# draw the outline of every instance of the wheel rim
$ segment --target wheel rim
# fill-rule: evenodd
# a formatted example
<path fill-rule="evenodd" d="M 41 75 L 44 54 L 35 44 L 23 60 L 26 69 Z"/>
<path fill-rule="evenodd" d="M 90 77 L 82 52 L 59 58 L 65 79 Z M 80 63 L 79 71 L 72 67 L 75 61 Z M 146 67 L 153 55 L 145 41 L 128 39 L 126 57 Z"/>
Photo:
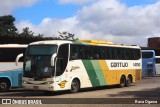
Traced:
<path fill-rule="evenodd" d="M 72 83 L 72 90 L 77 90 L 77 83 L 78 82 L 74 81 Z"/>
<path fill-rule="evenodd" d="M 72 83 L 71 88 L 72 92 L 77 92 L 79 88 L 79 84 L 78 81 L 74 80 Z"/>
<path fill-rule="evenodd" d="M 0 85 L 0 89 L 3 89 L 1 90 L 6 89 L 7 89 L 7 84 L 4 82 L 3 81 Z"/>
<path fill-rule="evenodd" d="M 130 85 L 131 83 L 131 78 L 128 78 L 127 85 Z"/>
<path fill-rule="evenodd" d="M 123 85 L 124 87 L 125 81 L 124 77 L 122 77 L 120 82 L 122 86 Z"/>

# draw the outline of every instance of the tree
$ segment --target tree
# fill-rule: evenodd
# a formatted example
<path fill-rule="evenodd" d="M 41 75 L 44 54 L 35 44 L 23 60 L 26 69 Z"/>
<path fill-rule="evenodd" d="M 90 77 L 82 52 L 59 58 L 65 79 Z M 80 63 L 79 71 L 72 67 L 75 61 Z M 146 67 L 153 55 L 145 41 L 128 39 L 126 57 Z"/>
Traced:
<path fill-rule="evenodd" d="M 43 38 L 45 36 L 42 34 L 38 34 L 37 37 L 39 38 Z"/>
<path fill-rule="evenodd" d="M 23 28 L 23 30 L 21 34 L 20 32 L 20 36 L 29 37 L 33 37 L 34 36 L 34 32 L 30 31 L 29 28 L 30 27 L 27 27 Z"/>
<path fill-rule="evenodd" d="M 78 38 L 75 39 L 75 37 L 74 39 L 75 35 L 67 32 L 65 30 L 64 32 L 60 33 L 62 32 L 57 32 L 60 34 L 58 38 L 58 39 L 65 40 L 78 40 Z"/>
<path fill-rule="evenodd" d="M 12 15 L 8 15 L 6 16 L 0 16 L 0 35 L 5 35 L 9 34 L 13 35 L 17 34 L 17 29 L 14 24 L 15 19 Z"/>

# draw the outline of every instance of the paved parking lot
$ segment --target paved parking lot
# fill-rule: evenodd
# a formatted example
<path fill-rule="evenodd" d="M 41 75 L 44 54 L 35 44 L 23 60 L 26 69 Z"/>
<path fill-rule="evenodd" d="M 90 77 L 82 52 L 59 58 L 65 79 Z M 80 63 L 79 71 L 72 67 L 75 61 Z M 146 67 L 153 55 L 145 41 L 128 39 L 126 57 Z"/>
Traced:
<path fill-rule="evenodd" d="M 8 92 L 0 92 L 0 97 L 8 97 L 25 98 L 69 98 L 67 97 L 74 98 L 120 98 L 129 98 L 146 97 L 159 97 L 160 95 L 160 77 L 158 76 L 156 77 L 146 77 L 144 78 L 140 81 L 136 83 L 134 83 L 129 87 L 119 88 L 115 86 L 99 87 L 97 88 L 83 89 L 78 93 L 72 94 L 74 93 L 67 92 L 69 91 L 58 92 L 47 94 L 42 91 L 32 91 L 21 89 L 13 89 Z"/>

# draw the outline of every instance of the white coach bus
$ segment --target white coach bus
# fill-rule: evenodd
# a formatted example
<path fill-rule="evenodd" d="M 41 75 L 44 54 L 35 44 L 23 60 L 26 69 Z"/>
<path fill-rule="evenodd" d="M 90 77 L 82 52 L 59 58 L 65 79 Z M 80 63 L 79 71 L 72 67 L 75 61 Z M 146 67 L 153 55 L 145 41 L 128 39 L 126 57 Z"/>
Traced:
<path fill-rule="evenodd" d="M 114 44 L 110 42 L 93 40 L 81 40 L 73 41 L 55 40 L 50 41 L 42 41 L 31 43 L 28 47 L 25 55 L 24 66 L 23 84 L 25 88 L 32 90 L 56 91 L 63 90 L 71 90 L 71 92 L 78 92 L 82 88 L 102 86 L 110 85 L 114 85 L 118 84 L 120 87 L 129 86 L 132 82 L 136 82 L 141 80 L 142 66 L 141 51 L 139 46 L 134 46 L 122 45 Z"/>

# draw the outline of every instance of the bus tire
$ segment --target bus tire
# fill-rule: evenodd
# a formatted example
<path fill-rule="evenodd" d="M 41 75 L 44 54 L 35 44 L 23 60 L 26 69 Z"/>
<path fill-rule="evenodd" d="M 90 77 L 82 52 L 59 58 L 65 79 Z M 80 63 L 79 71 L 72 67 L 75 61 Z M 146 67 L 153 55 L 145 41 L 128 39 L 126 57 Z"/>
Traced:
<path fill-rule="evenodd" d="M 8 91 L 10 89 L 11 85 L 10 86 L 10 81 L 6 79 L 0 79 L 0 90 L 3 91 Z"/>
<path fill-rule="evenodd" d="M 71 93 L 75 93 L 79 91 L 80 89 L 80 81 L 77 79 L 73 79 L 72 83 L 71 84 Z"/>
<path fill-rule="evenodd" d="M 120 81 L 119 87 L 122 88 L 125 86 L 126 82 L 125 76 L 121 76 Z"/>
<path fill-rule="evenodd" d="M 129 75 L 126 81 L 126 85 L 124 86 L 129 87 L 131 85 L 132 81 L 132 77 L 130 76 Z"/>

